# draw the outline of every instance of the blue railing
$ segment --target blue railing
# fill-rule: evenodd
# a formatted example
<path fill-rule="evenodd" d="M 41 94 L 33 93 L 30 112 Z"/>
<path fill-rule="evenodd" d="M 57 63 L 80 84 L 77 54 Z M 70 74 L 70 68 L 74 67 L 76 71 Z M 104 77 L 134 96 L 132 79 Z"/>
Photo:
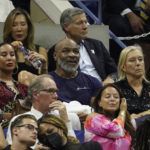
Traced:
<path fill-rule="evenodd" d="M 98 17 L 95 16 L 84 4 L 80 1 L 74 1 L 78 6 L 84 10 L 86 14 L 94 20 L 96 24 L 100 25 L 104 25 L 102 22 L 102 15 L 101 17 L 102 11 L 102 7 L 101 9 L 102 5 L 102 0 L 97 0 L 98 2 Z M 109 29 L 109 33 L 112 38 L 121 48 L 125 48 L 126 46 L 123 42 L 119 40 L 117 36 L 110 30 Z"/>

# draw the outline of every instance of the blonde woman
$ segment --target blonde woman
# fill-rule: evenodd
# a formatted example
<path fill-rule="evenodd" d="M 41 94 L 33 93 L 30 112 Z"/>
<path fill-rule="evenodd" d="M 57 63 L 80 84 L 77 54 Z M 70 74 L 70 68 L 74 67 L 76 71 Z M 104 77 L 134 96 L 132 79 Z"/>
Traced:
<path fill-rule="evenodd" d="M 144 56 L 141 47 L 137 45 L 133 45 L 135 46 L 129 46 L 122 50 L 119 61 L 118 67 L 119 81 L 115 83 L 122 91 L 127 101 L 127 106 L 128 110 L 133 118 L 137 118 L 150 114 L 150 84 L 147 80 L 145 76 L 145 71 Z"/>

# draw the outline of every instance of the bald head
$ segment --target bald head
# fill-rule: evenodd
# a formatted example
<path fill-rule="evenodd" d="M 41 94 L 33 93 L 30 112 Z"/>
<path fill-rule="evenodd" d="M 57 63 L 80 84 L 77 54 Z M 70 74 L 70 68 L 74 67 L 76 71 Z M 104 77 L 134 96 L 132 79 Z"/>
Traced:
<path fill-rule="evenodd" d="M 79 48 L 78 44 L 74 41 L 70 39 L 65 39 L 61 40 L 56 44 L 55 49 L 56 52 L 60 50 L 65 47 L 73 48 L 77 48 L 78 49 Z"/>
<path fill-rule="evenodd" d="M 58 69 L 58 68 L 63 70 L 67 72 L 73 72 L 77 70 L 80 56 L 79 53 L 79 48 L 78 44 L 74 41 L 70 39 L 62 39 L 64 40 L 59 41 L 56 46 L 55 49 L 54 56 L 55 62 L 56 60 L 57 65 L 56 69 Z"/>

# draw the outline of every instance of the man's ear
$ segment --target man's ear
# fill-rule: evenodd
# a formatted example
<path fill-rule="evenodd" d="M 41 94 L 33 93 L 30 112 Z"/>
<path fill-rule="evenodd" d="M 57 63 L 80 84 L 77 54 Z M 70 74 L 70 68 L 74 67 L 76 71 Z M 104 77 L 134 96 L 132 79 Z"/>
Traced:
<path fill-rule="evenodd" d="M 57 60 L 56 57 L 56 49 L 53 54 L 53 57 L 55 61 Z"/>
<path fill-rule="evenodd" d="M 37 97 L 39 94 L 39 93 L 35 91 L 31 93 L 33 94 L 32 95 L 33 99 L 37 99 Z"/>
<path fill-rule="evenodd" d="M 13 127 L 12 131 L 12 135 L 18 135 L 18 128 L 17 127 Z"/>
<path fill-rule="evenodd" d="M 65 23 L 63 25 L 65 31 L 67 32 L 68 30 L 68 25 L 69 24 Z"/>

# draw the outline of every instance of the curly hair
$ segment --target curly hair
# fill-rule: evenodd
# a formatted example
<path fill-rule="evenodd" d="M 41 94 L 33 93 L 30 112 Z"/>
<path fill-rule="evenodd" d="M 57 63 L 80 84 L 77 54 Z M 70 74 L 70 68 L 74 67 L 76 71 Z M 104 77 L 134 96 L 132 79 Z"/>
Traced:
<path fill-rule="evenodd" d="M 68 136 L 68 129 L 64 121 L 56 116 L 51 114 L 46 114 L 48 115 L 45 115 L 41 118 L 40 118 L 38 122 L 38 126 L 43 123 L 47 123 L 52 125 L 60 129 L 62 129 L 64 134 L 69 142 L 75 143 L 79 143 L 79 140 L 71 136 Z"/>
<path fill-rule="evenodd" d="M 150 117 L 149 117 L 143 121 L 141 125 L 137 128 L 136 133 L 136 139 L 135 150 L 150 150 Z"/>

